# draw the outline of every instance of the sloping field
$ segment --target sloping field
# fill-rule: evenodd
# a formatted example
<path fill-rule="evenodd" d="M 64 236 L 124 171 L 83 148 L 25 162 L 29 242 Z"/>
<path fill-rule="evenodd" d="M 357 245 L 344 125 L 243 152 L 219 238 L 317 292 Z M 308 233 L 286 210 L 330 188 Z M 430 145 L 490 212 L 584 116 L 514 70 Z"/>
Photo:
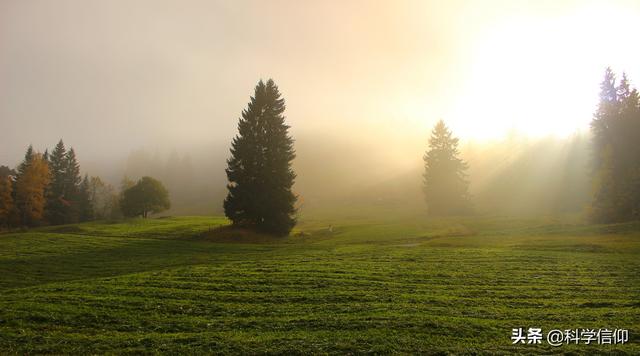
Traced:
<path fill-rule="evenodd" d="M 589 226 L 537 220 L 478 219 L 347 221 L 304 221 L 290 238 L 272 239 L 218 227 L 226 223 L 222 218 L 184 217 L 112 224 L 92 223 L 0 235 L 0 353 L 235 353 L 490 353 L 600 353 L 612 351 L 629 354 L 640 354 L 640 229 L 637 225 Z M 624 345 L 511 345 L 511 328 L 539 326 L 542 330 L 588 328 L 630 329 L 630 341 Z"/>

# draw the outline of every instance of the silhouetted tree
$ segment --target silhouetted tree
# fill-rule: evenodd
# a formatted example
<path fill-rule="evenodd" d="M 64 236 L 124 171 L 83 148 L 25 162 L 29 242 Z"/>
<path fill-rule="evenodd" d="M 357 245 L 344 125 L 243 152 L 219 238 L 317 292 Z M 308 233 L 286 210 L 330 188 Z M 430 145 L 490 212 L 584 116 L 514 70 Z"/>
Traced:
<path fill-rule="evenodd" d="M 130 217 L 141 216 L 146 219 L 150 213 L 154 214 L 169 209 L 171 205 L 167 191 L 161 182 L 151 177 L 143 177 L 134 185 L 124 191 L 121 203 L 121 209 L 125 216 Z"/>
<path fill-rule="evenodd" d="M 458 214 L 468 212 L 470 207 L 469 200 L 467 175 L 466 171 L 469 166 L 459 157 L 458 144 L 459 139 L 455 138 L 441 119 L 433 129 L 429 142 L 429 149 L 423 157 L 425 166 L 424 181 L 424 191 L 429 213 L 437 215 L 442 214 Z"/>
<path fill-rule="evenodd" d="M 81 218 L 82 213 L 80 203 L 80 185 L 82 181 L 80 173 L 80 168 L 73 148 L 66 150 L 64 143 L 61 139 L 55 147 L 49 156 L 48 162 L 51 174 L 51 183 L 47 189 L 47 198 L 46 215 L 49 222 L 54 225 L 72 223 L 78 222 Z"/>
<path fill-rule="evenodd" d="M 54 225 L 67 223 L 68 220 L 70 205 L 66 197 L 68 193 L 66 173 L 68 164 L 67 159 L 67 152 L 64 144 L 61 139 L 55 147 L 49 156 L 48 162 L 51 176 L 51 182 L 47 190 L 47 198 L 46 213 L 48 221 Z"/>
<path fill-rule="evenodd" d="M 640 218 L 640 149 L 636 141 L 640 136 L 640 102 L 637 90 L 631 88 L 628 78 L 624 72 L 618 86 L 614 74 L 611 69 L 607 67 L 604 79 L 600 87 L 600 101 L 591 124 L 594 142 L 593 161 L 593 192 L 590 217 L 593 221 L 606 223 Z"/>
<path fill-rule="evenodd" d="M 68 205 L 67 215 L 65 219 L 67 223 L 74 223 L 79 221 L 81 216 L 80 195 L 80 187 L 82 180 L 80 173 L 80 168 L 73 148 L 70 148 L 66 155 L 65 182 L 65 200 Z"/>
<path fill-rule="evenodd" d="M 285 103 L 275 83 L 270 79 L 266 84 L 261 80 L 255 88 L 255 92 L 238 123 L 238 134 L 232 141 L 231 158 L 227 160 L 228 195 L 224 201 L 225 215 L 237 226 L 252 228 L 265 232 L 278 235 L 287 235 L 296 223 L 294 205 L 296 198 L 291 189 L 296 175 L 290 166 L 295 156 L 292 139 L 288 133 L 289 126 L 285 124 Z"/>

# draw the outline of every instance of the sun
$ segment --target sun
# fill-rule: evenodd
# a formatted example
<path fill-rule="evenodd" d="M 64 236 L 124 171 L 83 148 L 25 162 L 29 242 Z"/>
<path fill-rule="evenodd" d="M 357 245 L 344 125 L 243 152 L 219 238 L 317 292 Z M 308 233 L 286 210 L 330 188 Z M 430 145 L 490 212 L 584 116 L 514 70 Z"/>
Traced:
<path fill-rule="evenodd" d="M 557 135 L 564 136 L 587 128 L 598 100 L 599 83 L 607 66 L 630 72 L 640 60 L 637 46 L 633 46 L 633 23 L 640 23 L 638 15 L 619 7 L 600 5 L 580 8 L 565 14 L 550 16 L 518 16 L 494 25 L 474 42 L 469 60 L 469 74 L 465 88 L 449 114 L 451 125 L 462 137 L 477 138 L 493 138 L 515 131 L 531 136 Z"/>

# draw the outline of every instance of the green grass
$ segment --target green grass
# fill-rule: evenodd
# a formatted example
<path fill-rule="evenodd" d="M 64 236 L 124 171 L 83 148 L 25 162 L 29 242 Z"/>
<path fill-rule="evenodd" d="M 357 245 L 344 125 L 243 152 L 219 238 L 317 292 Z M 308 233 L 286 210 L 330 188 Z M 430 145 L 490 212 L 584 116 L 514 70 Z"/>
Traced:
<path fill-rule="evenodd" d="M 539 219 L 533 220 L 490 218 L 433 219 L 390 217 L 370 220 L 363 216 L 351 216 L 347 219 L 304 219 L 289 238 L 269 238 L 222 229 L 224 218 L 188 217 L 130 221 L 125 223 L 88 223 L 0 235 L 0 353 L 73 353 L 289 353 L 568 353 L 640 353 L 640 228 L 635 224 L 588 226 L 576 220 Z M 572 328 L 629 328 L 631 341 L 628 345 L 511 346 L 510 333 L 513 327 Z"/>

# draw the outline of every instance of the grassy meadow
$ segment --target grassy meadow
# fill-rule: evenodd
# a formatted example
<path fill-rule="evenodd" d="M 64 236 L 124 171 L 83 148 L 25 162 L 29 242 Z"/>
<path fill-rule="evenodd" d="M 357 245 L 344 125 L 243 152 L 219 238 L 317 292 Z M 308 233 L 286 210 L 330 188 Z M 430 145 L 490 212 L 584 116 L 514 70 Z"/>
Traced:
<path fill-rule="evenodd" d="M 176 217 L 111 223 L 97 222 L 0 234 L 0 354 L 173 353 L 178 354 L 219 353 L 268 354 L 347 353 L 604 353 L 639 354 L 640 346 L 640 225 L 632 224 L 592 226 L 568 219 L 447 218 L 438 219 L 382 217 L 374 219 L 356 216 L 340 220 L 304 219 L 288 238 L 271 238 L 229 229 L 223 217 Z M 625 345 L 566 345 L 559 347 L 510 344 L 511 328 L 540 327 L 544 329 L 629 328 L 631 341 Z"/>

